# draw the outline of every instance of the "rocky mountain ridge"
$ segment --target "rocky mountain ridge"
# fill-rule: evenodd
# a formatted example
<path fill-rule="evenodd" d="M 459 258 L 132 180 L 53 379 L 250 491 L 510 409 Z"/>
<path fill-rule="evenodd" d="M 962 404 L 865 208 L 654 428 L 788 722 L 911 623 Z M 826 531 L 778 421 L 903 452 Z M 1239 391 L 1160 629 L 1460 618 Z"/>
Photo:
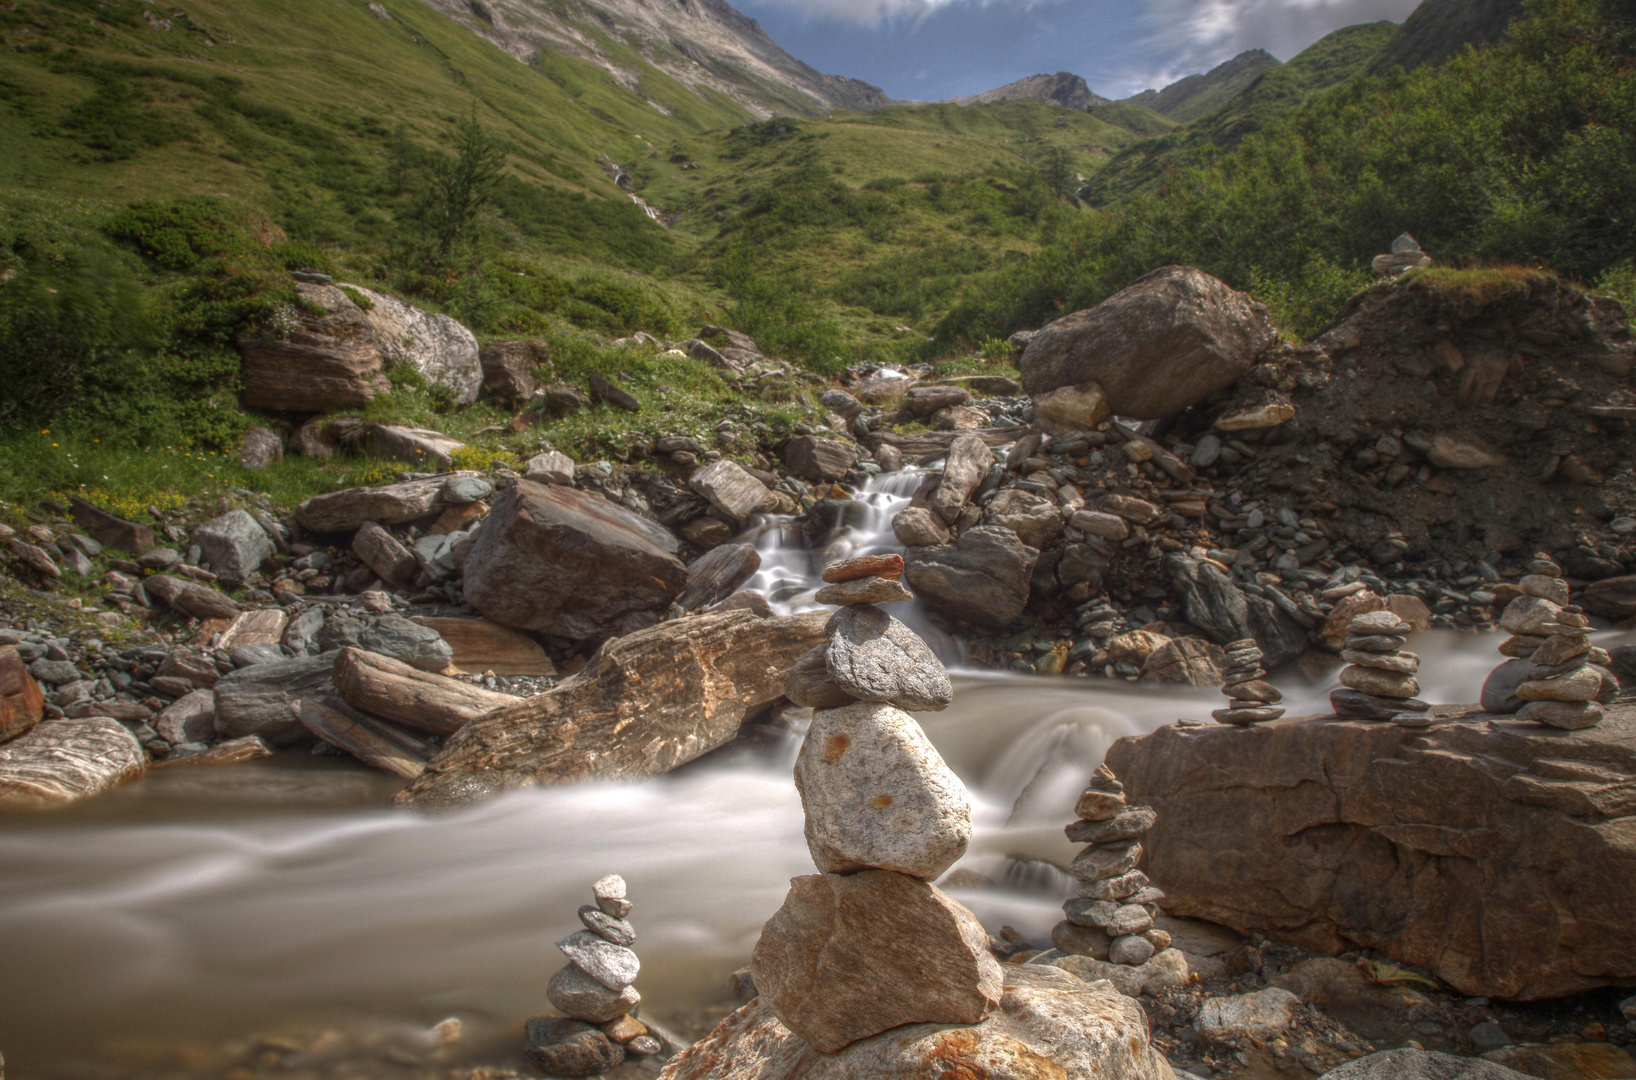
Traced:
<path fill-rule="evenodd" d="M 1083 77 L 1066 72 L 1059 72 L 1053 75 L 1041 74 L 1029 76 L 989 91 L 948 100 L 947 103 L 960 105 L 987 104 L 1002 101 L 1034 99 L 1066 108 L 1085 109 L 1110 103 L 1110 100 L 1091 91 Z"/>

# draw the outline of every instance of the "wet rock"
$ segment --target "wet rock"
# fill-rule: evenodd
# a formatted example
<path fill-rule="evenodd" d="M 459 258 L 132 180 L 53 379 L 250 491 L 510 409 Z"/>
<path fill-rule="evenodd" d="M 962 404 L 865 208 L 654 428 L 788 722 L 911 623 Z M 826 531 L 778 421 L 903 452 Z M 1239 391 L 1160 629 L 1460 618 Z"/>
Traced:
<path fill-rule="evenodd" d="M 789 471 L 810 483 L 833 482 L 842 479 L 856 467 L 859 459 L 857 448 L 848 443 L 814 436 L 800 436 L 787 443 L 784 452 L 784 462 Z"/>
<path fill-rule="evenodd" d="M 796 764 L 795 778 L 805 812 L 807 845 L 818 867 L 828 873 L 850 873 L 864 867 L 878 867 L 929 880 L 937 877 L 963 855 L 971 835 L 969 800 L 963 785 L 943 761 L 912 717 L 887 704 L 858 703 L 816 712 Z"/>
<path fill-rule="evenodd" d="M 844 607 L 832 616 L 826 630 L 829 636 L 826 660 L 830 676 L 841 689 L 861 701 L 882 702 L 913 710 L 942 710 L 952 701 L 952 686 L 942 663 L 914 631 L 878 608 L 866 605 Z"/>
<path fill-rule="evenodd" d="M 326 412 L 364 405 L 391 387 L 383 372 L 385 356 L 366 315 L 346 294 L 333 285 L 298 282 L 295 287 L 304 307 L 292 310 L 295 323 L 287 330 L 264 329 L 260 334 L 242 334 L 234 340 L 242 358 L 244 389 L 240 398 L 245 407 L 275 411 Z"/>
<path fill-rule="evenodd" d="M 947 544 L 951 538 L 947 527 L 925 507 L 910 507 L 900 512 L 893 520 L 893 532 L 897 540 L 907 547 Z"/>
<path fill-rule="evenodd" d="M 119 721 L 106 717 L 94 716 L 85 718 L 43 720 L 28 731 L 0 745 L 0 807 L 40 806 L 65 803 L 104 792 L 143 775 L 148 759 L 136 737 Z"/>
<path fill-rule="evenodd" d="M 1142 666 L 1138 681 L 1145 683 L 1200 686 L 1217 685 L 1221 677 L 1206 642 L 1198 638 L 1184 637 L 1167 641 L 1148 655 Z"/>
<path fill-rule="evenodd" d="M 1100 385 L 1113 413 L 1143 419 L 1171 416 L 1236 382 L 1277 337 L 1265 306 L 1210 276 L 1189 267 L 1173 266 L 1156 270 L 1092 309 L 1065 316 L 1039 331 L 1018 360 L 1025 390 L 1036 396 L 1060 387 L 1093 383 Z"/>
<path fill-rule="evenodd" d="M 1029 597 L 1031 578 L 1039 552 L 1023 544 L 1012 530 L 993 526 L 979 526 L 965 531 L 955 544 L 935 547 L 911 547 L 905 553 L 905 579 L 925 605 L 957 619 L 994 626 L 1005 626 L 1021 615 Z"/>
<path fill-rule="evenodd" d="M 676 556 L 677 542 L 666 530 L 593 493 L 522 480 L 499 496 L 463 566 L 465 600 L 500 625 L 573 638 L 600 638 L 641 629 L 656 623 L 686 586 L 687 570 Z"/>
<path fill-rule="evenodd" d="M 1198 1025 L 1200 1036 L 1207 1041 L 1221 1043 L 1248 1037 L 1265 1041 L 1274 1037 L 1294 1023 L 1296 1006 L 1300 1005 L 1300 999 L 1288 991 L 1273 986 L 1253 993 L 1206 999 L 1200 1011 Z"/>
<path fill-rule="evenodd" d="M 1098 991 L 1065 973 L 1048 968 L 1001 964 L 1004 982 L 999 1007 L 974 1028 L 924 1024 L 898 1028 L 854 1043 L 833 1054 L 816 1054 L 783 1024 L 765 996 L 733 1014 L 711 1034 L 673 1059 L 663 1076 L 665 1080 L 913 1080 L 936 1076 L 1099 1077 L 1108 1080 L 1170 1080 L 1171 1072 L 1162 1055 L 1149 1045 L 1147 1022 L 1135 1003 Z"/>
<path fill-rule="evenodd" d="M 725 599 L 732 594 L 758 570 L 761 564 L 761 556 L 752 545 L 745 544 L 729 544 L 716 547 L 688 565 L 686 586 L 676 602 L 685 610 L 695 610 L 708 607 Z"/>
<path fill-rule="evenodd" d="M 336 692 L 331 678 L 335 659 L 333 653 L 319 656 L 304 656 L 240 669 L 220 679 L 215 686 L 216 727 L 223 737 L 232 739 L 257 734 L 276 746 L 288 745 L 306 738 L 306 733 L 289 706 L 295 701 L 304 698 L 318 698 Z"/>
<path fill-rule="evenodd" d="M 751 963 L 754 982 L 763 1001 L 784 1025 L 817 1051 L 830 1054 L 885 1030 L 916 1023 L 978 1024 L 1001 999 L 1002 971 L 987 949 L 987 935 L 971 913 L 930 884 L 901 874 L 880 870 L 866 870 L 846 877 L 830 874 L 795 877 L 783 905 L 764 927 Z"/>
<path fill-rule="evenodd" d="M 531 399 L 537 385 L 536 373 L 543 368 L 549 373 L 549 350 L 544 342 L 523 339 L 496 342 L 482 349 L 478 355 L 481 374 L 481 395 L 497 402 L 507 408 L 515 408 Z"/>

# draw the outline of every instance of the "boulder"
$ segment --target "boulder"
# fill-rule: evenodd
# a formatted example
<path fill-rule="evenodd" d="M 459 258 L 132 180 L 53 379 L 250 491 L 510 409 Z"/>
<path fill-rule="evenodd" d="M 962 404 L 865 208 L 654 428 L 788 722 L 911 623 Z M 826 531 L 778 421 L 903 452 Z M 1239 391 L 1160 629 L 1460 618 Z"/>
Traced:
<path fill-rule="evenodd" d="M 0 744 L 27 732 L 39 722 L 43 716 L 44 700 L 42 692 L 14 647 L 0 645 Z"/>
<path fill-rule="evenodd" d="M 367 522 L 354 534 L 351 549 L 367 567 L 383 580 L 394 586 L 402 587 L 412 584 L 420 572 L 420 565 L 414 554 L 376 522 Z"/>
<path fill-rule="evenodd" d="M 1588 614 L 1621 621 L 1636 616 L 1636 574 L 1605 578 L 1591 583 L 1576 591 L 1575 600 Z"/>
<path fill-rule="evenodd" d="M 171 744 L 188 743 L 210 744 L 216 741 L 215 693 L 208 689 L 199 689 L 187 693 L 164 708 L 153 722 L 153 726 L 158 735 Z"/>
<path fill-rule="evenodd" d="M 1068 972 L 1088 983 L 1107 979 L 1121 995 L 1134 998 L 1146 993 L 1155 995 L 1164 990 L 1182 988 L 1190 983 L 1191 975 L 1186 956 L 1180 949 L 1168 948 L 1155 953 L 1143 963 L 1135 965 L 1112 962 L 1079 955 L 1053 956 L 1049 961 L 1051 965 Z"/>
<path fill-rule="evenodd" d="M 916 386 L 906 392 L 899 409 L 910 416 L 921 418 L 929 417 L 945 408 L 968 405 L 972 399 L 971 392 L 961 387 L 943 385 L 939 386 Z"/>
<path fill-rule="evenodd" d="M 733 739 L 745 719 L 782 696 L 783 672 L 823 640 L 824 612 L 765 619 L 742 609 L 685 616 L 605 642 L 585 669 L 548 692 L 516 702 L 460 729 L 428 766 L 426 773 L 397 798 L 400 805 L 437 808 L 472 802 L 511 788 L 593 779 L 637 779 L 663 773 Z"/>
<path fill-rule="evenodd" d="M 453 453 L 466 445 L 435 430 L 401 425 L 377 424 L 372 430 L 371 443 L 373 451 L 379 456 L 413 465 L 420 471 L 440 471 L 453 468 Z"/>
<path fill-rule="evenodd" d="M 354 286 L 348 286 L 371 301 L 362 314 L 374 335 L 386 365 L 402 365 L 413 369 L 428 386 L 444 389 L 457 404 L 469 404 L 476 400 L 484 379 L 477 340 L 470 330 L 449 316 L 430 313 L 391 296 Z"/>
<path fill-rule="evenodd" d="M 937 878 L 965 853 L 971 834 L 969 798 L 962 783 L 946 765 L 914 719 L 893 706 L 876 703 L 858 703 L 816 712 L 797 760 L 795 777 L 805 813 L 805 836 L 815 864 L 825 873 L 846 874 L 865 868 L 881 868 L 927 880 Z"/>
<path fill-rule="evenodd" d="M 1107 754 L 1130 799 L 1158 810 L 1157 824 L 1145 837 L 1146 871 L 1168 895 L 1166 910 L 1332 954 L 1369 948 L 1425 969 L 1465 994 L 1529 1000 L 1636 982 L 1636 942 L 1623 929 L 1636 879 L 1636 835 L 1627 827 L 1636 811 L 1636 705 L 1614 703 L 1598 727 L 1565 732 L 1466 707 L 1438 707 L 1443 722 L 1429 728 L 1340 720 L 1280 721 L 1246 728 L 1169 726 L 1141 739 L 1120 739 Z"/>
<path fill-rule="evenodd" d="M 1290 1026 L 1295 1021 L 1295 1009 L 1301 1002 L 1295 994 L 1277 987 L 1269 987 L 1252 993 L 1213 997 L 1205 1001 L 1198 1017 L 1199 1035 L 1207 1041 L 1219 1043 L 1231 1042 L 1243 1038 L 1252 1038 L 1264 1041 L 1271 1039 Z"/>
<path fill-rule="evenodd" d="M 1219 645 L 1250 638 L 1255 639 L 1263 654 L 1263 663 L 1269 670 L 1292 659 L 1306 649 L 1308 642 L 1306 630 L 1288 614 L 1267 598 L 1247 594 L 1236 585 L 1229 574 L 1216 563 L 1177 552 L 1166 556 L 1166 568 L 1184 601 L 1186 619 Z"/>
<path fill-rule="evenodd" d="M 1139 682 L 1213 687 L 1221 684 L 1222 676 L 1207 644 L 1202 638 L 1184 637 L 1168 641 L 1150 653 L 1144 662 L 1139 677 Z"/>
<path fill-rule="evenodd" d="M 727 1018 L 709 1035 L 671 1060 L 659 1080 L 909 1080 L 1006 1077 L 1021 1080 L 1096 1077 L 1100 1080 L 1172 1080 L 1173 1075 L 1162 1054 L 1150 1045 L 1146 1019 L 1137 1003 L 1093 988 L 1063 972 L 1042 966 L 1000 965 L 1003 991 L 998 1008 L 977 1026 L 909 1025 L 855 1042 L 834 1054 L 817 1053 L 782 1023 L 766 998 L 755 1000 Z"/>
<path fill-rule="evenodd" d="M 809 482 L 816 483 L 838 481 L 856 468 L 859 458 L 857 449 L 849 443 L 813 436 L 802 436 L 788 441 L 784 451 L 784 462 L 789 471 Z"/>
<path fill-rule="evenodd" d="M 993 455 L 985 441 L 978 437 L 962 435 L 951 441 L 940 481 L 928 500 L 928 507 L 944 522 L 953 523 L 977 486 L 987 475 L 994 462 Z"/>
<path fill-rule="evenodd" d="M 667 530 L 591 492 L 521 480 L 499 496 L 464 563 L 464 599 L 491 620 L 505 626 L 579 639 L 595 639 L 630 632 L 655 624 L 686 587 L 686 568 L 676 556 L 677 541 Z"/>
<path fill-rule="evenodd" d="M 1064 524 L 1062 512 L 1054 502 L 1033 493 L 1018 489 L 1006 489 L 998 492 L 984 509 L 982 521 L 986 524 L 1009 528 L 1029 547 L 1043 549 L 1063 532 Z"/>
<path fill-rule="evenodd" d="M 270 429 L 263 427 L 255 427 L 248 430 L 241 441 L 239 457 L 241 467 L 252 470 L 260 470 L 283 458 L 283 444 L 278 435 Z"/>
<path fill-rule="evenodd" d="M 482 396 L 495 401 L 507 408 L 515 408 L 529 400 L 537 387 L 536 372 L 543 367 L 549 372 L 549 351 L 544 342 L 522 339 L 496 342 L 482 349 L 479 354 Z"/>
<path fill-rule="evenodd" d="M 454 650 L 441 636 L 437 628 L 394 614 L 357 617 L 337 614 L 328 618 L 318 636 L 320 652 L 327 653 L 346 648 L 355 648 L 388 657 L 422 671 L 440 672 L 454 662 Z"/>
<path fill-rule="evenodd" d="M 197 619 L 230 619 L 240 613 L 240 606 L 229 597 L 218 591 L 185 579 L 163 574 L 159 574 L 146 579 L 142 584 L 147 592 L 176 610 Z"/>
<path fill-rule="evenodd" d="M 723 458 L 697 469 L 689 478 L 688 484 L 691 489 L 704 498 L 726 519 L 742 523 L 754 514 L 770 508 L 775 501 L 775 496 L 766 486 L 734 461 Z"/>
<path fill-rule="evenodd" d="M 752 980 L 778 1020 L 816 1051 L 834 1053 L 861 1039 L 910 1023 L 978 1024 L 1001 999 L 1003 975 L 988 949 L 986 932 L 971 912 L 929 883 L 885 870 L 867 870 L 847 876 L 829 874 L 795 877 L 783 905 L 764 926 L 751 961 Z"/>
<path fill-rule="evenodd" d="M 235 344 L 241 354 L 244 387 L 241 397 L 244 407 L 276 411 L 319 412 L 362 406 L 391 387 L 383 372 L 385 357 L 365 312 L 336 286 L 298 282 L 295 287 L 303 307 L 290 310 L 290 324 L 236 337 Z"/>
<path fill-rule="evenodd" d="M 1106 396 L 1096 383 L 1082 385 L 1064 386 L 1038 394 L 1034 399 L 1035 410 L 1034 425 L 1051 435 L 1067 435 L 1074 432 L 1093 431 L 1112 413 Z"/>
<path fill-rule="evenodd" d="M 53 805 L 104 792 L 144 774 L 147 763 L 146 753 L 134 735 L 121 722 L 101 715 L 78 719 L 45 720 L 26 733 L 0 745 L 0 807 Z"/>
<path fill-rule="evenodd" d="M 274 745 L 289 745 L 306 739 L 306 731 L 291 710 L 293 701 L 305 698 L 318 699 L 335 692 L 332 676 L 335 658 L 334 653 L 315 656 L 304 656 L 242 668 L 220 679 L 215 686 L 216 728 L 223 738 L 231 738 L 258 735 Z"/>
<path fill-rule="evenodd" d="M 906 547 L 948 544 L 951 538 L 947 526 L 925 507 L 909 507 L 900 512 L 893 520 L 892 525 L 895 538 Z"/>
<path fill-rule="evenodd" d="M 881 609 L 866 603 L 843 607 L 832 616 L 826 628 L 829 638 L 825 661 L 831 678 L 847 693 L 858 700 L 893 704 L 903 709 L 936 711 L 947 707 L 952 700 L 952 686 L 943 664 L 916 633 Z"/>
<path fill-rule="evenodd" d="M 253 516 L 241 509 L 236 509 L 202 524 L 192 532 L 191 541 L 200 547 L 202 563 L 223 582 L 229 585 L 242 584 L 250 574 L 257 572 L 264 561 L 275 554 L 275 544 Z"/>
<path fill-rule="evenodd" d="M 296 521 L 309 532 L 322 534 L 352 532 L 371 521 L 386 525 L 401 524 L 431 515 L 441 504 L 441 498 L 448 476 L 439 475 L 382 486 L 352 488 L 311 497 L 296 506 Z"/>
<path fill-rule="evenodd" d="M 905 550 L 905 579 L 924 604 L 953 618 L 993 626 L 1005 626 L 1021 616 L 1029 596 L 1031 578 L 1039 552 L 1023 544 L 1012 530 L 995 526 L 982 526 L 966 530 L 954 545 L 912 547 Z"/>
<path fill-rule="evenodd" d="M 1236 382 L 1277 338 L 1266 307 L 1208 274 L 1186 266 L 1168 266 L 1150 273 L 1093 308 L 1062 317 L 1038 332 L 1017 360 L 1024 388 L 1035 397 L 1062 387 L 1098 384 L 1113 413 L 1144 420 L 1171 416 Z"/>
<path fill-rule="evenodd" d="M 759 570 L 761 562 L 760 554 L 753 546 L 746 544 L 726 544 L 714 548 L 688 566 L 686 586 L 677 602 L 685 610 L 695 610 L 707 607 L 726 599 Z"/>
<path fill-rule="evenodd" d="M 525 479 L 538 483 L 570 484 L 574 477 L 576 466 L 572 458 L 562 452 L 552 449 L 533 456 L 526 462 L 524 475 Z"/>
<path fill-rule="evenodd" d="M 1395 1049 L 1372 1054 L 1349 1061 L 1323 1074 L 1320 1080 L 1533 1080 L 1527 1075 L 1489 1061 L 1415 1049 Z"/>
<path fill-rule="evenodd" d="M 139 555 L 149 551 L 154 545 L 152 527 L 121 519 L 92 505 L 76 496 L 70 496 L 71 511 L 75 522 L 105 547 L 115 548 Z"/>

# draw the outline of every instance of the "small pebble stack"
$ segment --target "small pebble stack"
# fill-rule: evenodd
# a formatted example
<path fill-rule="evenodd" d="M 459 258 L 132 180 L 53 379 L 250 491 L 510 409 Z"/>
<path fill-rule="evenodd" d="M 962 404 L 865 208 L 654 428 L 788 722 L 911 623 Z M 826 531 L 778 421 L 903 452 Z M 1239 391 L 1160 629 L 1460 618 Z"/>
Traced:
<path fill-rule="evenodd" d="M 1153 808 L 1127 806 L 1122 784 L 1105 764 L 1099 767 L 1074 808 L 1079 819 L 1066 827 L 1070 841 L 1089 844 L 1072 863 L 1069 873 L 1077 880 L 1077 896 L 1063 903 L 1066 918 L 1053 929 L 1052 943 L 1060 952 L 1128 965 L 1140 965 L 1171 945 L 1171 934 L 1154 926 L 1163 892 L 1150 885 L 1145 874 L 1136 868 L 1142 856 L 1141 839 L 1157 820 Z"/>
<path fill-rule="evenodd" d="M 1529 679 L 1518 686 L 1515 695 L 1523 704 L 1516 714 L 1519 720 L 1535 721 L 1563 729 L 1576 730 L 1595 726 L 1604 715 L 1598 700 L 1611 700 L 1617 692 L 1617 680 L 1593 662 L 1593 653 L 1607 654 L 1589 643 L 1589 620 L 1578 607 L 1569 605 L 1561 610 L 1554 621 L 1541 627 L 1550 634 L 1526 659 L 1532 666 Z"/>
<path fill-rule="evenodd" d="M 1263 654 L 1253 637 L 1231 642 L 1226 648 L 1226 670 L 1221 691 L 1230 699 L 1229 708 L 1212 711 L 1212 717 L 1220 723 L 1240 726 L 1274 720 L 1284 715 L 1280 690 L 1264 680 L 1266 673 L 1261 665 Z"/>
<path fill-rule="evenodd" d="M 574 1077 L 600 1074 L 620 1064 L 627 1055 L 657 1054 L 663 1046 L 631 1012 L 641 1003 L 633 984 L 641 965 L 633 949 L 636 933 L 627 918 L 633 906 L 626 896 L 626 884 L 619 874 L 606 875 L 592 885 L 595 904 L 579 907 L 578 916 L 585 928 L 555 943 L 570 961 L 551 978 L 546 991 L 549 1001 L 563 1016 L 533 1018 L 526 1023 L 525 1053 L 531 1063 L 552 1076 Z"/>
<path fill-rule="evenodd" d="M 1512 635 L 1498 648 L 1503 656 L 1527 660 L 1545 641 L 1547 634 L 1546 627 L 1555 621 L 1570 599 L 1570 588 L 1559 567 L 1546 553 L 1537 553 L 1527 566 L 1529 573 L 1516 582 L 1521 594 L 1511 600 L 1501 615 L 1501 627 Z"/>
<path fill-rule="evenodd" d="M 1339 678 L 1343 686 L 1331 693 L 1331 702 L 1336 715 L 1345 718 L 1392 720 L 1414 726 L 1430 723 L 1430 705 L 1415 698 L 1420 688 L 1415 675 L 1419 666 L 1419 656 L 1402 648 L 1411 626 L 1390 610 L 1364 612 L 1351 621 L 1341 656 L 1349 665 L 1341 671 Z"/>

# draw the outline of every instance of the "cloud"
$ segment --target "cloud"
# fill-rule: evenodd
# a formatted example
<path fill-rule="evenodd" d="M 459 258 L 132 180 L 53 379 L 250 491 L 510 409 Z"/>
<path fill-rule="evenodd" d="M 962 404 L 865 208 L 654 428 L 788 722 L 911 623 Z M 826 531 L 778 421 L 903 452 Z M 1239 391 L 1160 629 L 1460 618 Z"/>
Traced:
<path fill-rule="evenodd" d="M 821 20 L 867 27 L 914 24 L 943 9 L 954 7 L 999 7 L 1016 9 L 1019 19 L 1035 6 L 1036 0 L 750 0 L 747 5 L 763 9 L 776 8 L 809 20 Z M 1050 3 L 1056 0 L 1038 0 L 1043 3 Z"/>
<path fill-rule="evenodd" d="M 1180 76 L 1206 70 L 1246 50 L 1260 48 L 1285 61 L 1337 28 L 1382 20 L 1401 22 L 1418 6 L 1419 0 L 1149 0 L 1146 20 L 1153 31 L 1145 44 L 1164 60 L 1150 72 L 1148 85 L 1162 86 Z"/>

